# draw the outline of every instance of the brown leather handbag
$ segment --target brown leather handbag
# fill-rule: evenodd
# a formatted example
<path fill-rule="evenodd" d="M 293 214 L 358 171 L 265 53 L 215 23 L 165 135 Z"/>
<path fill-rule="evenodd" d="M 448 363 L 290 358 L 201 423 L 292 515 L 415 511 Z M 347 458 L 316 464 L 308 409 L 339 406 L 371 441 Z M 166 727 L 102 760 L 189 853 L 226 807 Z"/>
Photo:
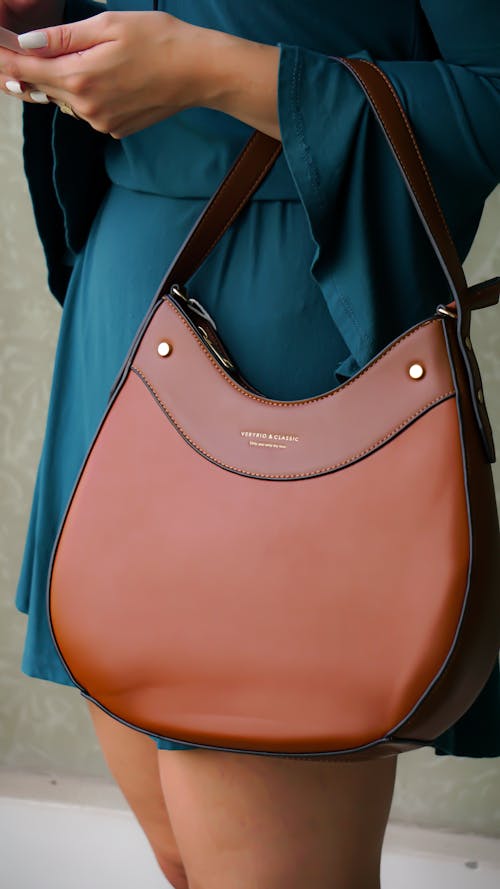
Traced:
<path fill-rule="evenodd" d="M 454 299 L 393 341 L 351 379 L 332 391 L 299 401 L 275 401 L 258 392 L 242 377 L 202 306 L 183 287 L 262 181 L 280 151 L 280 142 L 256 132 L 201 216 L 168 271 L 138 331 L 110 395 L 107 409 L 76 481 L 53 551 L 48 582 L 48 605 L 54 641 L 72 679 L 85 696 L 121 722 L 156 736 L 221 750 L 314 759 L 371 759 L 427 745 L 461 716 L 479 694 L 494 667 L 500 641 L 500 556 L 498 518 L 490 463 L 496 458 L 479 372 L 470 339 L 470 311 L 499 302 L 500 278 L 469 288 L 405 113 L 384 74 L 368 61 L 338 58 L 363 87 L 398 163 L 415 206 L 448 279 Z"/>

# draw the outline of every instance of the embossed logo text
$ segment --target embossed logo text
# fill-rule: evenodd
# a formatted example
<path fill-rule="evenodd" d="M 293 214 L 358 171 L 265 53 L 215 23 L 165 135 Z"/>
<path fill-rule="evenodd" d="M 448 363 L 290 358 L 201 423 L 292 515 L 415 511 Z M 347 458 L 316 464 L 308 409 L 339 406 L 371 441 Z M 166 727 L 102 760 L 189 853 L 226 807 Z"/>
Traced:
<path fill-rule="evenodd" d="M 278 448 L 282 449 L 287 448 L 289 443 L 295 443 L 300 441 L 297 435 L 272 432 L 250 431 L 240 431 L 241 436 L 247 439 L 249 446 Z"/>

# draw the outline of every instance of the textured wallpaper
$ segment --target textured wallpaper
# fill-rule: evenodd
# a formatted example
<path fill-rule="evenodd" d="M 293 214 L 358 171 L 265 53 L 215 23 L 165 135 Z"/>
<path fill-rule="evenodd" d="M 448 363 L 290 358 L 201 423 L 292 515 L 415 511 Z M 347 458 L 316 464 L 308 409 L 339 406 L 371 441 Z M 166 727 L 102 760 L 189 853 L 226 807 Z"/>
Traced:
<path fill-rule="evenodd" d="M 36 234 L 22 169 L 20 149 L 19 104 L 3 95 L 0 99 L 0 180 L 3 186 L 0 207 L 0 547 L 0 766 L 49 774 L 72 773 L 87 776 L 107 775 L 82 699 L 74 690 L 30 679 L 21 674 L 19 668 L 26 619 L 15 611 L 13 600 L 43 432 L 60 310 L 44 285 L 45 273 L 41 249 Z M 391 817 L 424 825 L 500 836 L 500 759 L 479 761 L 436 756 L 427 748 L 399 758 L 397 788 Z M 474 319 L 474 339 L 480 360 L 491 418 L 500 445 L 500 310 L 486 309 Z M 466 269 L 470 282 L 486 278 L 500 271 L 500 190 L 491 197 Z M 495 468 L 497 484 L 500 480 L 498 463 Z"/>

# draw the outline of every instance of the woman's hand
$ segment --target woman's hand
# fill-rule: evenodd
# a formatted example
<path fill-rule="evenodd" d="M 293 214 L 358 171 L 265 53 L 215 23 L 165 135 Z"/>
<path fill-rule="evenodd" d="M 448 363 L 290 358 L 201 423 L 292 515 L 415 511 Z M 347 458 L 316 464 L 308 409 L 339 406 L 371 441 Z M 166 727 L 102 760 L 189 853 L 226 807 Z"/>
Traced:
<path fill-rule="evenodd" d="M 165 13 L 105 12 L 85 20 L 32 33 L 30 37 L 45 38 L 46 45 L 29 49 L 29 56 L 0 50 L 0 70 L 3 80 L 2 86 L 18 82 L 25 88 L 19 96 L 29 102 L 34 91 L 37 102 L 45 95 L 50 100 L 70 105 L 79 117 L 89 122 L 96 130 L 122 137 L 152 124 L 194 103 L 197 99 L 196 86 L 201 77 L 199 53 L 200 30 Z"/>
<path fill-rule="evenodd" d="M 83 21 L 44 30 L 47 45 L 24 56 L 0 49 L 0 85 L 8 92 L 5 83 L 20 82 L 22 91 L 19 96 L 28 102 L 33 91 L 38 101 L 45 95 L 51 100 L 69 105 L 96 130 L 121 138 L 151 125 L 185 108 L 203 106 L 225 111 L 274 135 L 278 135 L 276 104 L 278 49 L 189 24 L 163 12 L 115 12 L 99 14 Z"/>
<path fill-rule="evenodd" d="M 65 0 L 0 0 L 0 26 L 19 33 L 34 29 L 56 25 L 62 22 Z"/>

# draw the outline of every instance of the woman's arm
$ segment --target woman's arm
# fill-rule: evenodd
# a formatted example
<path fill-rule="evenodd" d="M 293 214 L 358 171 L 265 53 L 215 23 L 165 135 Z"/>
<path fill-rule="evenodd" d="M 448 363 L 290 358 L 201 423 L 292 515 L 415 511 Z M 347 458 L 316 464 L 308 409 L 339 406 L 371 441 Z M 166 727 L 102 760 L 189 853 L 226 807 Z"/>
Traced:
<path fill-rule="evenodd" d="M 259 43 L 214 31 L 209 36 L 207 43 L 208 51 L 205 64 L 209 75 L 201 79 L 201 105 L 224 112 L 277 139 L 281 138 L 278 116 L 277 94 L 280 47 Z"/>

